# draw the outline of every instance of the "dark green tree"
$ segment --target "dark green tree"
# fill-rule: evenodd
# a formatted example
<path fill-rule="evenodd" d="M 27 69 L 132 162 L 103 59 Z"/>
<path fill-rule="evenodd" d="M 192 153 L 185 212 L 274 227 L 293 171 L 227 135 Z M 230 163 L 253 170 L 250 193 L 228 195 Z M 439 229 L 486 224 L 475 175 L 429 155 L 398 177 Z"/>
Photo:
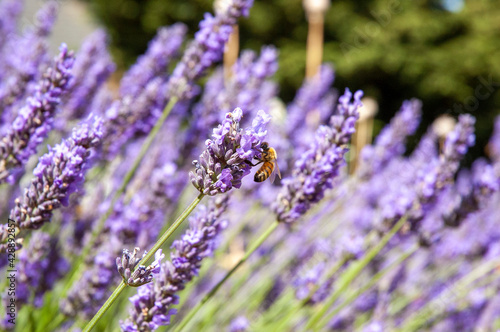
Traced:
<path fill-rule="evenodd" d="M 364 0 L 358 1 L 334 0 L 325 17 L 325 39 L 324 60 L 334 63 L 337 72 L 336 87 L 342 90 L 346 85 L 353 89 L 361 89 L 378 100 L 380 107 L 378 118 L 386 122 L 399 107 L 403 99 L 419 97 L 424 103 L 424 121 L 421 131 L 439 114 L 448 113 L 454 116 L 468 111 L 477 117 L 477 143 L 469 158 L 476 157 L 482 153 L 492 130 L 492 122 L 500 107 L 500 60 L 500 7 L 495 0 L 468 0 L 460 12 L 447 12 L 439 0 Z M 159 0 L 91 0 L 97 15 L 108 28 L 113 40 L 114 51 L 120 64 L 125 66 L 133 62 L 138 55 L 142 53 L 158 27 L 181 21 L 189 26 L 191 33 L 195 32 L 204 12 L 212 11 L 212 1 L 193 0 L 187 1 Z M 280 68 L 276 78 L 280 84 L 282 97 L 286 102 L 291 99 L 304 78 L 305 64 L 305 45 L 307 34 L 307 22 L 300 0 L 256 0 L 249 18 L 240 22 L 241 48 L 259 49 L 262 45 L 273 44 L 280 48 Z"/>

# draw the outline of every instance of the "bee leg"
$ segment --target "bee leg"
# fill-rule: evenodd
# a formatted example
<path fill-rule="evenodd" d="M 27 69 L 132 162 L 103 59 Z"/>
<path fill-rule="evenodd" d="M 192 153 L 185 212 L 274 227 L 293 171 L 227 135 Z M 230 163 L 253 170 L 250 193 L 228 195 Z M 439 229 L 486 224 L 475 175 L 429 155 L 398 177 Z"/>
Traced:
<path fill-rule="evenodd" d="M 247 163 L 249 165 L 254 167 L 262 163 L 264 161 L 259 161 L 258 163 L 254 164 L 253 165 L 250 161 L 246 160 L 245 159 L 245 163 Z"/>

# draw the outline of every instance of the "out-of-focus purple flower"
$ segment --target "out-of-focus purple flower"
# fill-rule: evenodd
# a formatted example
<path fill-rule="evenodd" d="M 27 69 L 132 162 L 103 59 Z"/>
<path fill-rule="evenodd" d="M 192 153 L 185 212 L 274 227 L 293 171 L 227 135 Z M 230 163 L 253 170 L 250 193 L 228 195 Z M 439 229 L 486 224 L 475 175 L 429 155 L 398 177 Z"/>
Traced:
<path fill-rule="evenodd" d="M 276 95 L 276 86 L 268 80 L 275 72 L 277 68 L 277 50 L 272 47 L 262 47 L 260 57 L 256 58 L 256 54 L 251 51 L 243 51 L 233 68 L 233 75 L 228 78 L 224 78 L 223 69 L 219 68 L 209 79 L 205 85 L 202 100 L 194 106 L 192 120 L 186 135 L 186 142 L 183 151 L 192 151 L 197 141 L 206 135 L 207 129 L 216 126 L 221 116 L 237 107 L 245 110 L 247 114 L 243 121 L 248 120 L 259 110 L 269 111 L 270 105 L 270 99 Z"/>
<path fill-rule="evenodd" d="M 314 77 L 306 80 L 298 91 L 292 103 L 287 107 L 286 134 L 290 145 L 287 149 L 295 151 L 287 157 L 287 163 L 291 162 L 293 156 L 300 156 L 309 146 L 313 142 L 314 132 L 318 126 L 325 123 L 335 110 L 334 106 L 338 95 L 337 91 L 331 88 L 335 77 L 334 69 L 331 65 L 325 64 L 320 67 L 319 73 Z"/>
<path fill-rule="evenodd" d="M 3 48 L 7 42 L 8 38 L 15 34 L 16 30 L 16 26 L 18 17 L 22 10 L 23 5 L 22 1 L 16 0 L 5 0 L 0 3 L 0 53 Z M 0 78 L 3 78 L 4 72 L 0 73 Z M 0 65 L 1 66 L 3 69 L 3 65 Z M 4 55 L 2 54 L 0 58 Z"/>
<path fill-rule="evenodd" d="M 326 266 L 325 262 L 320 262 L 310 269 L 306 271 L 305 275 L 299 277 L 293 282 L 293 286 L 296 288 L 295 295 L 297 299 L 302 300 L 306 299 L 309 295 L 312 290 L 316 287 L 318 288 L 311 296 L 307 303 L 307 304 L 311 305 L 324 301 L 330 293 L 334 278 L 330 278 L 326 281 L 322 280 L 324 277 Z"/>
<path fill-rule="evenodd" d="M 392 203 L 399 202 L 399 208 L 395 209 L 396 204 L 391 204 L 391 199 L 384 198 L 379 202 L 379 206 L 386 206 L 385 211 L 391 211 L 389 215 L 386 212 L 385 218 L 390 224 L 404 215 L 408 213 L 413 228 L 418 228 L 418 224 L 423 218 L 435 205 L 440 193 L 452 183 L 455 174 L 458 169 L 460 161 L 466 152 L 469 146 L 474 145 L 474 125 L 475 119 L 471 116 L 466 114 L 459 117 L 459 121 L 452 132 L 447 135 L 442 154 L 437 158 L 431 159 L 424 162 L 414 163 L 414 160 L 405 161 L 400 164 L 399 171 L 404 176 L 400 176 L 392 181 L 385 177 L 387 181 L 387 186 L 395 190 L 389 190 L 389 196 L 392 197 Z M 391 187 L 391 183 L 396 187 Z M 413 175 L 416 174 L 416 180 Z"/>
<path fill-rule="evenodd" d="M 222 123 L 218 127 L 213 129 L 212 139 L 205 141 L 206 148 L 204 152 L 200 155 L 199 160 L 192 161 L 196 168 L 195 172 L 190 172 L 190 179 L 193 184 L 200 192 L 211 196 L 229 191 L 233 187 L 240 188 L 242 178 L 250 173 L 252 160 L 254 157 L 261 158 L 261 144 L 267 133 L 265 126 L 270 120 L 270 116 L 263 111 L 259 111 L 253 120 L 252 125 L 244 131 L 239 125 L 243 114 L 241 109 L 237 108 L 232 112 L 228 113 Z"/>
<path fill-rule="evenodd" d="M 250 324 L 247 318 L 243 316 L 239 316 L 237 317 L 231 321 L 229 328 L 229 332 L 245 332 L 249 329 L 250 325 Z"/>
<path fill-rule="evenodd" d="M 389 125 L 386 126 L 377 137 L 374 145 L 366 146 L 361 152 L 359 171 L 359 176 L 365 179 L 373 174 L 378 172 L 395 156 L 399 156 L 405 152 L 405 144 L 407 136 L 412 135 L 416 130 L 420 121 L 421 115 L 421 108 L 422 104 L 418 99 L 413 99 L 408 101 L 404 101 L 399 111 L 392 119 Z"/>
<path fill-rule="evenodd" d="M 332 187 L 333 179 L 338 175 L 340 167 L 345 163 L 344 156 L 348 150 L 345 146 L 355 130 L 355 123 L 359 115 L 358 110 L 361 104 L 362 91 L 357 91 L 354 95 L 354 101 L 351 102 L 352 94 L 347 88 L 345 94 L 340 97 L 336 112 L 331 118 L 328 126 L 324 125 L 317 129 L 314 141 L 306 152 L 296 161 L 292 176 L 282 181 L 284 185 L 273 208 L 280 222 L 292 223 L 308 211 L 313 204 L 318 202 L 323 198 L 325 190 Z"/>
<path fill-rule="evenodd" d="M 177 311 L 171 307 L 178 303 L 178 292 L 184 289 L 186 284 L 198 275 L 202 260 L 207 257 L 211 256 L 217 245 L 217 238 L 222 230 L 226 227 L 226 221 L 219 219 L 227 206 L 227 195 L 216 199 L 209 208 L 202 207 L 201 211 L 196 216 L 190 220 L 190 227 L 180 240 L 175 240 L 172 246 L 174 249 L 171 253 L 171 260 L 161 264 L 161 269 L 152 282 L 138 288 L 138 293 L 130 298 L 133 306 L 130 310 L 130 318 L 120 324 L 123 331 L 152 331 L 163 325 L 169 325 L 171 317 Z"/>
<path fill-rule="evenodd" d="M 137 256 L 140 249 L 136 246 L 132 254 L 125 248 L 121 257 L 116 258 L 116 262 L 117 268 L 125 284 L 132 287 L 138 287 L 153 281 L 153 273 L 159 273 L 161 261 L 165 256 L 160 248 L 155 254 L 155 259 L 153 263 L 146 267 L 142 265 L 136 267 L 139 262 L 146 254 L 146 251 L 142 257 Z"/>
<path fill-rule="evenodd" d="M 6 134 L 0 141 L 0 183 L 6 181 L 11 173 L 11 169 L 22 167 L 26 163 L 30 156 L 36 152 L 36 148 L 48 134 L 52 127 L 53 116 L 61 100 L 61 96 L 67 87 L 68 81 L 71 77 L 70 71 L 73 64 L 73 56 L 72 52 L 68 52 L 66 45 L 63 44 L 60 49 L 60 54 L 55 60 L 54 66 L 50 68 L 45 72 L 44 77 L 39 83 L 35 95 L 27 99 L 27 105 L 22 108 Z"/>
<path fill-rule="evenodd" d="M 31 302 L 36 307 L 42 306 L 44 294 L 52 289 L 54 283 L 66 273 L 69 267 L 68 262 L 62 257 L 60 248 L 57 247 L 57 241 L 45 233 L 37 232 L 31 238 L 28 246 L 24 248 L 19 255 L 19 260 L 16 264 L 16 268 L 18 272 L 16 284 L 16 306 L 18 311 L 23 306 Z M 10 296 L 4 296 L 4 301 L 10 299 Z M 7 327 L 15 327 L 13 326 L 4 326 Z"/>
<path fill-rule="evenodd" d="M 145 54 L 138 58 L 137 62 L 125 73 L 121 81 L 120 88 L 120 95 L 123 97 L 127 96 L 136 97 L 147 84 L 149 82 L 156 77 L 166 77 L 167 73 L 167 68 L 172 59 L 177 55 L 181 46 L 188 28 L 183 23 L 177 23 L 169 27 L 164 27 L 159 29 L 154 39 L 149 42 L 148 48 Z"/>
<path fill-rule="evenodd" d="M 459 120 L 453 131 L 448 134 L 445 141 L 442 154 L 438 160 L 430 160 L 426 168 L 420 171 L 418 177 L 420 184 L 417 188 L 417 194 L 419 197 L 420 204 L 426 204 L 426 202 L 432 201 L 440 190 L 451 183 L 455 174 L 459 167 L 460 161 L 467 151 L 475 142 L 474 128 L 475 118 L 467 114 L 459 116 Z"/>
<path fill-rule="evenodd" d="M 106 111 L 105 117 L 106 127 L 106 135 L 103 139 L 103 146 L 104 152 L 107 158 L 114 157 L 120 150 L 125 143 L 137 135 L 147 133 L 152 127 L 163 109 L 165 97 L 164 94 L 165 83 L 162 78 L 156 77 L 147 84 L 134 100 L 130 95 L 113 102 L 111 106 Z"/>
<path fill-rule="evenodd" d="M 64 108 L 63 117 L 67 120 L 72 120 L 81 118 L 91 112 L 95 114 L 99 114 L 96 110 L 89 108 L 89 103 L 103 84 L 115 70 L 115 66 L 107 49 L 107 36 L 105 30 L 97 30 L 84 41 L 77 55 L 73 68 L 73 78 L 69 81 L 68 91 L 64 103 Z"/>
<path fill-rule="evenodd" d="M 21 37 L 10 35 L 3 49 L 2 83 L 0 85 L 0 107 L 3 111 L 2 120 L 9 123 L 17 116 L 11 106 L 24 98 L 26 90 L 30 94 L 29 82 L 39 79 L 40 66 L 47 62 L 47 39 L 56 18 L 58 5 L 55 1 L 49 1 L 37 12 L 35 21 L 33 26 L 28 29 Z"/>
<path fill-rule="evenodd" d="M 227 41 L 232 30 L 232 27 L 240 16 L 247 16 L 250 8 L 253 4 L 253 0 L 231 0 L 223 10 L 218 11 L 215 17 L 210 14 L 206 13 L 203 21 L 200 22 L 200 29 L 195 35 L 194 41 L 188 46 L 180 63 L 178 63 L 169 81 L 168 90 L 171 97 L 175 96 L 181 99 L 187 99 L 196 94 L 195 82 L 205 71 L 211 65 L 222 57 L 224 46 Z"/>
<path fill-rule="evenodd" d="M 95 118 L 92 124 L 85 123 L 73 130 L 72 136 L 53 147 L 49 148 L 49 152 L 41 157 L 37 166 L 33 172 L 35 176 L 23 196 L 16 199 L 16 206 L 11 210 L 10 219 L 14 220 L 17 228 L 22 229 L 38 229 L 45 223 L 50 221 L 54 210 L 68 203 L 69 195 L 78 190 L 84 180 L 84 176 L 89 164 L 89 158 L 91 154 L 91 149 L 98 145 L 102 136 L 102 122 L 101 118 Z M 7 239 L 7 234 L 1 233 L 2 243 Z M 0 252 L 5 250 L 3 243 Z"/>
<path fill-rule="evenodd" d="M 74 285 L 68 294 L 67 298 L 62 300 L 60 307 L 61 311 L 67 316 L 74 317 L 78 315 L 85 319 L 90 319 L 99 309 L 109 296 L 110 292 L 109 288 L 111 284 L 120 279 L 116 272 L 115 255 L 107 251 L 103 250 L 96 255 L 93 261 L 94 265 L 90 269 L 86 269 L 82 276 Z"/>
<path fill-rule="evenodd" d="M 474 162 L 472 169 L 472 176 L 459 176 L 459 179 L 467 183 L 460 188 L 458 184 L 461 183 L 457 181 L 457 187 L 456 199 L 454 203 L 454 208 L 444 212 L 442 218 L 447 226 L 458 227 L 470 214 L 475 212 L 486 205 L 487 201 L 492 197 L 492 195 L 500 190 L 500 179 L 495 173 L 493 166 L 489 164 L 483 159 L 479 159 Z"/>

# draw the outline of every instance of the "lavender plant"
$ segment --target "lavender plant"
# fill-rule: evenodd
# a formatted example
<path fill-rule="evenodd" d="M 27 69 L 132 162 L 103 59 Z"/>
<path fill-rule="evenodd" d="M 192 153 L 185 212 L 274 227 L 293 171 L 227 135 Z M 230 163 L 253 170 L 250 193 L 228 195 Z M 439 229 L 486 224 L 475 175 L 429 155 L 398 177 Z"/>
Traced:
<path fill-rule="evenodd" d="M 39 82 L 33 97 L 29 97 L 26 101 L 26 106 L 23 107 L 0 142 L 0 151 L 1 155 L 0 168 L 0 182 L 13 181 L 12 172 L 17 168 L 24 166 L 30 156 L 36 152 L 36 148 L 48 134 L 52 127 L 53 118 L 61 99 L 61 95 L 65 90 L 71 77 L 71 70 L 73 63 L 73 53 L 68 51 L 66 45 L 63 44 L 60 49 L 60 54 L 54 61 L 53 67 L 48 68 L 44 75 L 43 79 Z"/>
<path fill-rule="evenodd" d="M 230 70 L 228 65 L 210 70 L 221 60 L 239 18 L 248 15 L 253 0 L 218 1 L 216 15 L 206 14 L 193 40 L 183 47 L 187 29 L 181 22 L 159 30 L 145 52 L 114 87 L 106 82 L 116 69 L 106 48 L 106 33 L 98 30 L 85 41 L 76 56 L 63 45 L 52 63 L 46 43 L 56 16 L 57 5 L 51 1 L 38 12 L 33 26 L 18 34 L 16 21 L 22 6 L 20 1 L 6 0 L 0 3 L 0 207 L 1 214 L 9 223 L 0 224 L 0 247 L 2 272 L 16 270 L 15 296 L 10 282 L 2 288 L 2 329 L 23 331 L 92 330 L 154 331 L 166 326 L 173 331 L 327 330 L 338 331 L 426 330 L 431 331 L 492 331 L 500 329 L 499 280 L 500 252 L 497 210 L 500 202 L 500 119 L 496 119 L 486 158 L 470 160 L 471 168 L 461 165 L 475 139 L 475 118 L 461 113 L 455 126 L 446 133 L 431 125 L 413 151 L 405 143 L 416 133 L 422 114 L 422 103 L 414 98 L 406 101 L 373 143 L 362 149 L 357 169 L 350 166 L 350 139 L 356 128 L 362 92 L 351 93 L 348 89 L 337 99 L 332 65 L 316 67 L 317 76 L 308 76 L 290 104 L 281 103 L 272 75 L 277 71 L 278 50 L 271 46 L 262 47 L 260 54 L 244 49 Z M 276 150 L 284 179 L 275 183 L 253 183 L 250 175 L 265 162 L 264 140 Z M 206 195 L 211 197 L 207 206 L 200 206 L 187 226 L 182 224 Z M 17 312 L 5 311 L 14 298 Z M 185 208 L 186 196 L 196 198 Z M 127 289 L 131 291 L 128 298 L 120 295 Z M 49 143 L 48 152 L 39 145 Z"/>

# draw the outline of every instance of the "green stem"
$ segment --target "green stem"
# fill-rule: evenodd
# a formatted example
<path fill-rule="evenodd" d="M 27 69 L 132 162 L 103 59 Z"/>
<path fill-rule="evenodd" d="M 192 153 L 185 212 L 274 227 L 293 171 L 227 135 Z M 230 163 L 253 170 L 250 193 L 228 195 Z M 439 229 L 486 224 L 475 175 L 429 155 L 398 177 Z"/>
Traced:
<path fill-rule="evenodd" d="M 101 233 L 105 225 L 106 221 L 113 212 L 115 204 L 122 195 L 135 174 L 140 164 L 144 158 L 166 119 L 177 102 L 177 97 L 172 97 L 164 109 L 162 114 L 149 134 L 143 144 L 139 153 L 135 159 L 131 167 L 123 179 L 121 185 L 114 194 L 107 210 L 101 217 L 94 226 L 89 240 L 82 250 L 80 255 L 73 266 L 73 270 L 68 274 L 69 280 L 66 284 L 61 295 L 61 298 L 65 298 L 71 286 L 79 277 L 80 273 L 76 272 L 83 270 L 83 262 L 88 256 L 93 249 L 98 237 Z"/>
<path fill-rule="evenodd" d="M 300 309 L 306 306 L 316 292 L 321 287 L 322 283 L 319 282 L 313 286 L 309 292 L 307 297 L 303 299 L 299 302 L 295 302 L 295 304 L 291 310 L 288 313 L 285 318 L 281 320 L 280 324 L 277 326 L 276 331 L 281 331 L 285 328 L 287 323 L 290 321 L 291 317 L 295 316 Z M 346 262 L 348 258 L 343 258 L 328 271 L 324 280 L 327 280 L 333 276 Z"/>
<path fill-rule="evenodd" d="M 183 319 L 173 332 L 181 331 L 197 313 L 205 303 L 211 299 L 215 295 L 219 289 L 231 276 L 251 255 L 254 251 L 258 249 L 263 242 L 269 237 L 278 226 L 280 222 L 276 221 L 268 227 L 268 228 L 252 245 L 245 254 L 231 270 L 227 272 L 223 279 L 216 284 L 210 291 Z"/>
<path fill-rule="evenodd" d="M 121 293 L 126 287 L 126 285 L 122 280 L 120 284 L 121 285 L 119 285 L 99 310 L 97 314 L 93 317 L 91 321 L 87 324 L 83 330 L 83 332 L 88 332 L 92 330 L 99 320 L 104 314 L 111 306 Z"/>
<path fill-rule="evenodd" d="M 411 256 L 420 246 L 416 245 L 411 248 L 411 249 L 404 253 L 394 262 L 377 273 L 370 279 L 368 283 L 363 286 L 355 291 L 352 295 L 348 296 L 342 304 L 337 307 L 323 319 L 320 321 L 319 326 L 320 328 L 327 324 L 330 320 L 344 308 L 350 304 L 354 301 L 362 294 L 368 290 L 372 287 L 385 275 L 400 264 Z"/>
<path fill-rule="evenodd" d="M 146 263 L 156 252 L 168 239 L 172 234 L 182 223 L 199 203 L 205 195 L 200 193 L 197 197 L 183 212 L 176 220 L 167 230 L 160 238 L 155 244 L 141 260 L 137 265 L 146 265 Z M 89 323 L 85 327 L 83 331 L 91 331 L 98 321 L 111 306 L 115 301 L 126 286 L 123 281 L 122 281 L 105 303 L 99 310 Z"/>
<path fill-rule="evenodd" d="M 326 313 L 333 304 L 342 294 L 348 287 L 349 285 L 362 271 L 384 247 L 389 241 L 407 221 L 407 216 L 403 216 L 393 227 L 380 241 L 377 245 L 367 252 L 363 258 L 358 261 L 352 263 L 347 270 L 343 273 L 339 279 L 336 290 L 334 292 L 313 315 L 308 322 L 305 328 L 307 331 L 311 330 L 316 326 L 317 326 L 320 320 Z"/>
<path fill-rule="evenodd" d="M 465 296 L 470 293 L 471 285 L 478 279 L 483 277 L 491 271 L 499 267 L 500 260 L 496 259 L 482 264 L 477 267 L 472 271 L 455 282 L 454 282 L 452 286 L 446 289 L 434 299 L 430 300 L 427 304 L 404 321 L 402 327 L 398 328 L 397 331 L 416 331 L 427 322 L 443 312 L 450 303 L 456 303 L 460 298 Z"/>

